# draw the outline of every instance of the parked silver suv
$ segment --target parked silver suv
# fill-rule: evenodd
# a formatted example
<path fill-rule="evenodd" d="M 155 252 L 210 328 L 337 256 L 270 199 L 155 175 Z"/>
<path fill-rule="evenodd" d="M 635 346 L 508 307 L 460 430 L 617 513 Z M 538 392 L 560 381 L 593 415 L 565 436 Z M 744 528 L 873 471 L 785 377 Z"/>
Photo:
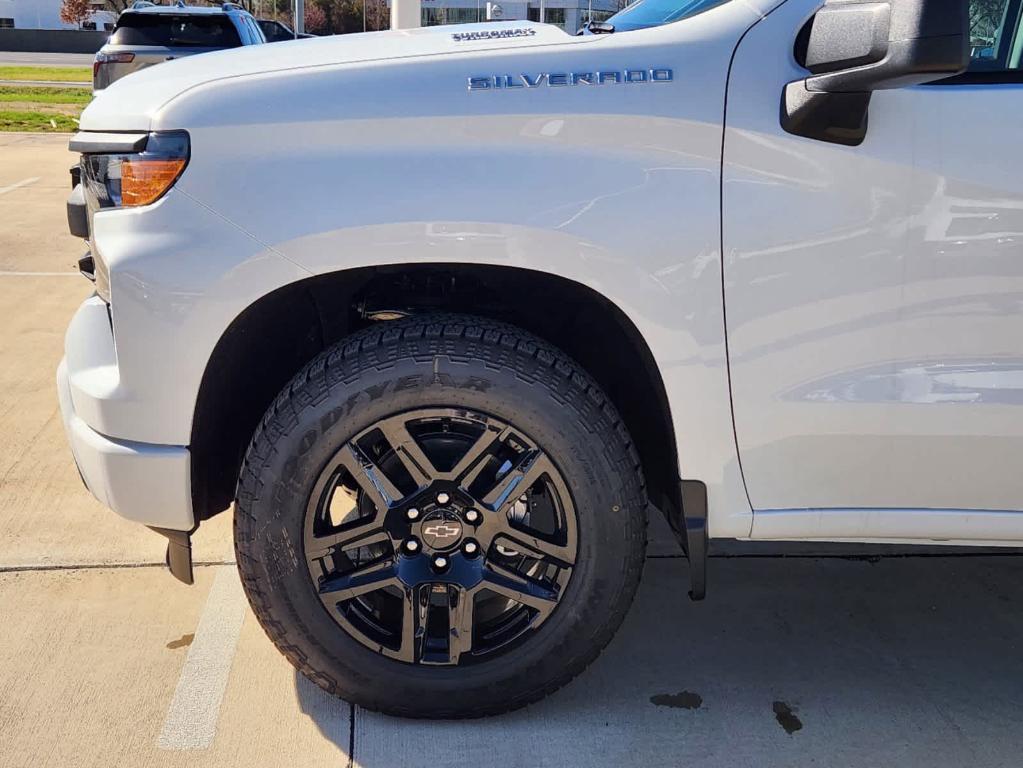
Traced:
<path fill-rule="evenodd" d="M 137 70 L 175 58 L 240 46 L 265 43 L 266 38 L 253 17 L 238 5 L 226 3 L 219 7 L 189 7 L 181 3 L 169 6 L 154 5 L 143 0 L 121 14 L 110 37 L 97 54 L 93 66 L 93 91 L 101 91 L 115 81 Z"/>

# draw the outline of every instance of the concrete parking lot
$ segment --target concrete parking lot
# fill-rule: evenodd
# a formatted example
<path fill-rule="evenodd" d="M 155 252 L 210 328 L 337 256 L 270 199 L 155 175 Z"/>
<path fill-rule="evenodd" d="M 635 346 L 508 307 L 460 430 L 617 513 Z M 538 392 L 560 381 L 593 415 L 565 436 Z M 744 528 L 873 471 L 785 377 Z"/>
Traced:
<path fill-rule="evenodd" d="M 0 135 L 0 528 L 0 766 L 363 766 L 367 768 L 518 766 L 1005 766 L 1018 765 L 1023 744 L 1023 559 L 1015 555 L 943 553 L 869 560 L 813 556 L 820 549 L 789 549 L 789 558 L 736 549 L 711 561 L 709 599 L 697 605 L 686 600 L 685 564 L 662 526 L 656 527 L 640 593 L 623 629 L 600 659 L 574 683 L 543 702 L 506 716 L 467 722 L 409 722 L 377 715 L 328 697 L 295 673 L 264 636 L 244 601 L 234 570 L 228 513 L 203 526 L 196 537 L 197 579 L 189 589 L 163 571 L 163 539 L 102 509 L 83 489 L 64 443 L 53 381 L 67 321 L 90 287 L 73 269 L 83 245 L 66 234 L 67 136 Z"/>

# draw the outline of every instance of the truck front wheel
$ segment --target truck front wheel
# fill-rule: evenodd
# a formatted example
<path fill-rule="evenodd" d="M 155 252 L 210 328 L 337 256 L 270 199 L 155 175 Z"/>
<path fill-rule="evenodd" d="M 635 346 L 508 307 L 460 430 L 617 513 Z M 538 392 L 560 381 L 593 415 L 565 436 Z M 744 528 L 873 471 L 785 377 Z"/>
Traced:
<path fill-rule="evenodd" d="M 600 653 L 624 618 L 640 578 L 645 546 L 645 497 L 637 453 L 617 412 L 592 380 L 564 354 L 520 329 L 474 317 L 436 315 L 374 325 L 325 351 L 294 378 L 267 412 L 248 449 L 237 488 L 235 539 L 239 569 L 252 608 L 271 640 L 304 675 L 327 691 L 370 709 L 411 717 L 474 717 L 507 711 L 544 697 L 576 676 Z"/>

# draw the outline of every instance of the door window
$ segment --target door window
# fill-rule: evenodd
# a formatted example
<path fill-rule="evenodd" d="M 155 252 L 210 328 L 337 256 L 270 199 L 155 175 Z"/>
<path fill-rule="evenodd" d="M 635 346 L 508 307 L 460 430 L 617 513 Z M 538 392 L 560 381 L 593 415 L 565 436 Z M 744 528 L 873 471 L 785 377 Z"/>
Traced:
<path fill-rule="evenodd" d="M 969 73 L 989 73 L 1021 70 L 1021 46 L 1023 39 L 1020 34 L 1020 20 L 1023 0 L 970 0 L 970 38 L 971 60 Z"/>

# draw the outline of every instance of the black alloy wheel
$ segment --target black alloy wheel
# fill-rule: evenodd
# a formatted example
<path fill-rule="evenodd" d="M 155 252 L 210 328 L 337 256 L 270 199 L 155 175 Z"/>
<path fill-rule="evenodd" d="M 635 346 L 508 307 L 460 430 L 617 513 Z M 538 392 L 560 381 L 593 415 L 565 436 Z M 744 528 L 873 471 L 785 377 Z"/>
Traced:
<path fill-rule="evenodd" d="M 571 498 L 561 474 L 536 442 L 503 421 L 475 412 L 449 408 L 424 408 L 392 416 L 375 423 L 346 443 L 323 469 L 311 495 L 305 521 L 304 552 L 317 593 L 333 619 L 358 642 L 389 657 L 412 664 L 469 664 L 510 648 L 538 629 L 556 608 L 570 579 L 577 552 L 577 521 Z"/>

